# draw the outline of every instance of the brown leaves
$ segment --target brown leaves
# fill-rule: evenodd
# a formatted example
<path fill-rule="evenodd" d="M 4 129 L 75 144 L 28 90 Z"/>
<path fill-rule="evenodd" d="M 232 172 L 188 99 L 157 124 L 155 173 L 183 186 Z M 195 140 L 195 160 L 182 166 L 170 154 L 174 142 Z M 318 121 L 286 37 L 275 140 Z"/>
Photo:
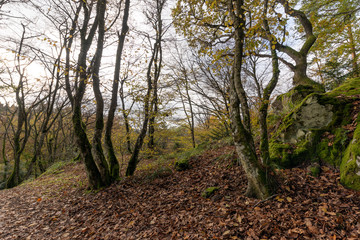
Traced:
<path fill-rule="evenodd" d="M 72 187 L 79 179 L 75 179 L 70 185 L 54 188 L 48 187 L 41 189 L 37 187 L 24 186 L 0 192 L 1 201 L 0 210 L 0 239 L 128 239 L 289 239 L 293 238 L 304 239 L 346 239 L 360 239 L 360 196 L 358 192 L 348 190 L 339 185 L 338 174 L 324 168 L 322 177 L 316 179 L 308 176 L 306 171 L 302 169 L 282 170 L 278 172 L 283 181 L 277 194 L 265 201 L 243 197 L 247 184 L 246 179 L 240 167 L 231 166 L 231 160 L 219 162 L 219 155 L 234 150 L 229 147 L 208 152 L 192 163 L 194 169 L 151 181 L 141 181 L 144 176 L 139 175 L 97 193 L 85 194 L 83 190 Z M 215 185 L 220 187 L 217 200 L 203 199 L 200 195 L 204 188 Z M 85 176 L 82 170 L 72 176 L 80 176 L 85 180 Z M 67 170 L 69 175 L 74 174 Z M 53 176 L 53 181 L 58 176 Z"/>

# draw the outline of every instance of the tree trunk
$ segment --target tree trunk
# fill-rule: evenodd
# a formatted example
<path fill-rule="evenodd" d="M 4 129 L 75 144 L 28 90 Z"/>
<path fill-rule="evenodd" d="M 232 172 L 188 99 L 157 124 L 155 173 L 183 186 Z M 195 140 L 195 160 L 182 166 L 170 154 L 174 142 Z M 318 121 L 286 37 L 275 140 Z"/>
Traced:
<path fill-rule="evenodd" d="M 96 165 L 91 152 L 91 145 L 87 137 L 83 124 L 81 116 L 81 109 L 80 111 L 81 106 L 75 101 L 72 120 L 75 134 L 77 143 L 79 147 L 81 154 L 83 160 L 85 164 L 87 176 L 89 181 L 89 184 L 92 189 L 98 189 L 106 185 L 103 181 L 100 173 Z"/>
<path fill-rule="evenodd" d="M 261 98 L 261 102 L 259 118 L 261 136 L 260 137 L 260 148 L 262 163 L 267 167 L 269 167 L 270 158 L 268 137 L 267 122 L 268 108 L 270 100 L 270 97 L 278 82 L 279 77 L 280 73 L 277 53 L 274 46 L 272 41 L 269 41 L 269 48 L 271 52 L 272 62 L 272 77 L 270 81 L 265 88 L 262 95 L 262 97 L 259 84 L 257 80 L 258 86 L 258 90 L 259 98 Z M 264 0 L 264 10 L 263 25 L 267 32 L 270 32 L 270 29 L 267 18 L 268 4 L 268 0 Z M 270 36 L 273 38 L 275 36 Z"/>
<path fill-rule="evenodd" d="M 128 166 L 126 172 L 126 176 L 132 176 L 134 173 L 136 169 L 138 162 L 139 153 L 142 147 L 147 130 L 148 126 L 149 118 L 149 112 L 150 104 L 149 100 L 151 95 L 152 87 L 151 75 L 150 74 L 152 63 L 154 59 L 154 54 L 150 61 L 148 69 L 147 80 L 148 88 L 147 93 L 144 99 L 144 116 L 143 125 L 140 133 L 137 139 L 130 159 L 128 163 Z"/>
<path fill-rule="evenodd" d="M 274 182 L 272 178 L 270 170 L 261 165 L 261 164 L 257 157 L 255 146 L 251 131 L 250 118 L 250 113 L 245 92 L 241 80 L 241 72 L 245 34 L 243 28 L 245 25 L 245 19 L 243 7 L 244 3 L 243 0 L 229 0 L 229 12 L 230 12 L 234 22 L 235 32 L 235 44 L 233 70 L 233 77 L 230 88 L 230 113 L 232 132 L 237 153 L 240 162 L 246 174 L 248 181 L 248 187 L 246 193 L 247 196 L 262 199 L 269 197 L 272 193 L 274 189 Z M 240 103 L 242 109 L 240 111 Z"/>
<path fill-rule="evenodd" d="M 246 174 L 248 181 L 248 187 L 246 191 L 245 195 L 249 197 L 253 197 L 261 199 L 265 199 L 271 195 L 274 191 L 273 180 L 271 179 L 273 176 L 269 174 L 272 171 L 263 167 L 257 158 L 256 151 L 252 136 L 245 128 L 243 124 L 241 119 L 240 108 L 240 102 L 235 91 L 234 87 L 231 87 L 230 98 L 230 114 L 232 130 L 235 145 L 239 161 L 241 164 Z"/>
<path fill-rule="evenodd" d="M 125 38 L 129 28 L 127 24 L 128 20 L 130 4 L 130 0 L 126 0 L 125 5 L 124 13 L 123 17 L 122 28 L 120 35 L 118 35 L 118 43 L 117 50 L 115 67 L 113 84 L 112 89 L 112 96 L 109 110 L 108 115 L 108 119 L 106 123 L 105 132 L 105 147 L 107 152 L 107 156 L 109 164 L 109 168 L 111 176 L 113 180 L 117 180 L 119 177 L 119 172 L 120 168 L 119 163 L 116 157 L 112 141 L 112 129 L 115 115 L 115 111 L 117 106 L 118 91 L 120 78 L 121 58 L 125 40 Z M 126 122 L 127 126 L 128 128 L 128 122 Z"/>
<path fill-rule="evenodd" d="M 127 110 L 126 109 L 124 91 L 124 87 L 125 79 L 121 81 L 120 93 L 120 97 L 122 105 L 122 113 L 123 115 L 126 132 L 126 138 L 127 150 L 131 155 L 132 153 L 131 145 L 130 132 L 130 127 Z"/>
<path fill-rule="evenodd" d="M 29 135 L 27 121 L 27 116 L 25 108 L 25 103 L 24 84 L 23 79 L 24 81 L 24 72 L 21 68 L 20 60 L 20 56 L 22 52 L 23 43 L 25 38 L 25 27 L 23 24 L 23 30 L 18 52 L 16 57 L 17 61 L 17 65 L 16 69 L 19 74 L 19 82 L 16 88 L 16 93 L 15 91 L 16 98 L 16 102 L 18 106 L 17 113 L 17 125 L 15 134 L 13 139 L 14 143 L 14 149 L 13 147 L 14 155 L 14 163 L 13 170 L 6 183 L 6 188 L 11 188 L 16 186 L 21 183 L 20 174 L 20 159 Z M 21 141 L 21 134 L 23 130 L 25 124 L 25 135 Z"/>
<path fill-rule="evenodd" d="M 70 86 L 69 77 L 65 77 L 66 85 L 66 89 L 68 96 L 72 103 L 73 112 L 72 115 L 72 120 L 77 146 L 79 147 L 82 158 L 85 164 L 86 171 L 89 182 L 90 188 L 98 189 L 108 184 L 104 179 L 95 162 L 92 152 L 92 147 L 89 141 L 82 118 L 81 108 L 82 106 L 82 101 L 86 88 L 87 83 L 89 76 L 87 72 L 87 55 L 98 26 L 98 16 L 96 16 L 93 24 L 88 32 L 89 21 L 91 17 L 91 12 L 88 7 L 88 2 L 84 1 L 79 3 L 78 12 L 80 8 L 84 9 L 84 17 L 83 24 L 80 30 L 80 39 L 81 37 L 80 52 L 78 57 L 75 84 L 75 94 L 73 95 Z M 73 28 L 69 31 L 73 34 L 77 25 L 78 14 L 72 24 Z M 69 59 L 70 51 L 66 51 L 66 67 L 70 66 Z M 73 37 L 71 37 L 67 45 L 67 50 L 71 49 L 72 41 Z M 70 75 L 66 71 L 65 76 Z M 68 41 L 66 37 L 64 41 Z M 101 4 L 100 0 L 98 4 Z M 92 1 L 91 4 L 95 4 Z M 99 12 L 97 9 L 97 15 Z"/>
<path fill-rule="evenodd" d="M 97 48 L 92 62 L 91 71 L 92 69 L 93 90 L 96 101 L 96 114 L 94 136 L 93 134 L 92 151 L 93 157 L 100 173 L 102 178 L 103 183 L 107 186 L 113 182 L 109 171 L 109 167 L 104 154 L 102 146 L 102 135 L 104 127 L 104 103 L 100 87 L 100 77 L 99 75 L 104 44 L 105 26 L 105 22 L 106 0 L 100 0 L 97 4 L 98 31 Z"/>
<path fill-rule="evenodd" d="M 347 25 L 349 38 L 350 43 L 350 47 L 352 58 L 352 65 L 353 69 L 354 77 L 359 77 L 360 75 L 359 69 L 357 61 L 358 61 L 358 55 L 357 57 L 356 47 L 354 39 L 352 27 L 351 23 L 350 23 Z"/>
<path fill-rule="evenodd" d="M 323 90 L 323 86 L 311 79 L 307 75 L 307 56 L 311 48 L 315 43 L 317 38 L 313 33 L 313 27 L 311 23 L 305 14 L 301 11 L 292 8 L 287 0 L 278 0 L 279 3 L 283 5 L 285 13 L 297 19 L 300 23 L 304 30 L 305 34 L 305 41 L 301 47 L 300 51 L 296 51 L 296 50 L 288 46 L 281 44 L 272 38 L 267 40 L 276 42 L 275 46 L 277 50 L 278 50 L 286 54 L 295 61 L 295 65 L 292 64 L 283 59 L 281 60 L 294 72 L 293 83 L 294 86 L 303 85 L 308 85 L 312 86 L 316 89 Z M 270 29 L 267 29 L 268 36 L 272 36 Z"/>

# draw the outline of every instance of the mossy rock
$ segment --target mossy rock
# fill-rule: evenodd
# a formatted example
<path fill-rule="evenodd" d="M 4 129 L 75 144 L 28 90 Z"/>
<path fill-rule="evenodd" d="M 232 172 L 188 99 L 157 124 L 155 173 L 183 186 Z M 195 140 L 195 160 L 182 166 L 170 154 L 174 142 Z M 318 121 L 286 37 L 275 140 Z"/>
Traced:
<path fill-rule="evenodd" d="M 292 144 L 277 142 L 270 142 L 270 157 L 273 165 L 277 167 L 284 168 L 289 168 L 297 166 L 301 164 L 306 161 L 312 160 L 311 153 L 313 152 L 309 150 L 312 149 L 311 141 L 304 140 L 297 144 Z"/>
<path fill-rule="evenodd" d="M 360 94 L 360 78 L 356 78 L 352 79 L 349 79 L 347 80 L 342 84 L 338 87 L 327 93 L 326 94 L 327 96 L 334 97 L 340 96 L 353 97 L 357 97 L 359 96 L 355 96 Z"/>
<path fill-rule="evenodd" d="M 278 114 L 287 113 L 291 111 L 298 105 L 309 95 L 313 93 L 321 93 L 324 91 L 309 85 L 300 85 L 293 88 L 286 93 L 279 95 L 272 104 L 271 106 L 274 112 Z"/>
<path fill-rule="evenodd" d="M 181 159 L 176 161 L 175 164 L 175 170 L 180 171 L 184 171 L 190 169 L 189 159 L 187 158 L 185 159 Z"/>
<path fill-rule="evenodd" d="M 343 157 L 347 147 L 349 143 L 349 141 L 346 130 L 340 127 L 337 128 L 329 129 L 329 131 L 325 131 L 321 136 L 320 140 L 316 145 L 316 151 L 317 155 L 321 160 L 326 162 L 331 165 L 336 167 L 340 166 Z"/>
<path fill-rule="evenodd" d="M 358 126 L 355 131 L 354 136 L 351 142 L 347 148 L 341 163 L 340 168 L 340 180 L 343 185 L 349 188 L 357 190 L 360 190 L 360 129 L 359 120 L 358 122 Z"/>
<path fill-rule="evenodd" d="M 205 198 L 209 198 L 215 194 L 215 192 L 219 190 L 219 187 L 210 187 L 206 189 L 202 192 L 201 196 Z"/>
<path fill-rule="evenodd" d="M 309 168 L 309 174 L 314 177 L 319 177 L 321 172 L 321 168 L 319 164 L 318 163 L 314 163 L 310 165 Z"/>
<path fill-rule="evenodd" d="M 276 131 L 272 136 L 270 140 L 270 154 L 273 164 L 287 168 L 296 166 L 306 161 L 310 161 L 315 158 L 314 153 L 319 136 L 322 132 L 323 129 L 325 129 L 333 123 L 335 118 L 337 109 L 339 109 L 339 105 L 337 101 L 323 94 L 313 93 L 308 96 L 288 114 L 284 118 Z"/>
<path fill-rule="evenodd" d="M 162 166 L 160 166 L 152 172 L 147 175 L 146 175 L 145 179 L 152 181 L 153 180 L 161 178 L 165 178 L 172 175 L 173 172 L 172 171 L 170 168 Z"/>
<path fill-rule="evenodd" d="M 280 125 L 270 139 L 270 153 L 274 164 L 283 167 L 293 167 L 300 164 L 305 161 L 315 162 L 319 159 L 339 168 L 345 150 L 349 142 L 346 130 L 342 127 L 352 122 L 351 113 L 353 99 L 349 97 L 342 97 L 337 96 L 331 92 L 325 94 L 313 93 L 309 95 L 289 113 L 283 118 Z M 360 80 L 356 79 L 352 82 L 348 83 L 346 87 L 340 87 L 334 90 L 338 95 L 341 89 L 348 92 L 360 94 L 360 89 L 357 93 L 351 90 L 354 86 L 354 82 L 360 85 Z"/>

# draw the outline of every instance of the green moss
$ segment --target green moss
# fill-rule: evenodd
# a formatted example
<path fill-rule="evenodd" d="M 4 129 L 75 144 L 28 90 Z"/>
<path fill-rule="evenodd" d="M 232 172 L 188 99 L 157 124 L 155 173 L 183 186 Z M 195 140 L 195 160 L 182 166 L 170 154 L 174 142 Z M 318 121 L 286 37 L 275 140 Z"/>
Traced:
<path fill-rule="evenodd" d="M 316 93 L 321 93 L 324 91 L 316 86 L 304 85 L 298 85 L 286 93 L 282 94 L 278 96 L 277 97 L 272 105 L 276 112 L 280 113 L 282 115 L 288 113 L 294 109 L 294 108 L 302 103 L 305 98 L 311 94 Z"/>
<path fill-rule="evenodd" d="M 60 161 L 51 165 L 42 175 L 51 175 L 58 174 L 64 172 L 64 168 L 69 165 L 74 164 L 74 161 Z"/>
<path fill-rule="evenodd" d="M 278 167 L 290 167 L 291 165 L 291 163 L 290 156 L 292 152 L 292 148 L 291 145 L 284 143 L 277 142 L 273 141 L 274 142 L 270 142 L 269 146 L 271 162 L 272 165 L 276 165 Z"/>
<path fill-rule="evenodd" d="M 145 176 L 145 179 L 148 180 L 152 181 L 159 178 L 164 178 L 169 176 L 173 173 L 171 169 L 167 167 L 161 166 L 160 167 L 156 169 L 152 172 Z"/>
<path fill-rule="evenodd" d="M 360 190 L 360 126 L 359 124 L 354 133 L 354 137 L 350 144 L 349 145 L 346 150 L 340 166 L 340 180 L 343 185 L 349 188 L 357 190 Z"/>
<path fill-rule="evenodd" d="M 347 136 L 347 131 L 344 129 L 340 127 L 328 130 L 332 132 L 328 132 L 322 136 L 321 140 L 319 142 L 316 146 L 316 152 L 319 158 L 323 161 L 336 167 L 339 167 L 341 163 L 342 159 L 343 156 L 347 146 L 349 144 L 349 140 Z"/>
<path fill-rule="evenodd" d="M 312 151 L 310 141 L 304 140 L 296 144 L 291 144 L 276 142 L 270 142 L 270 156 L 272 164 L 278 167 L 285 168 L 289 168 L 297 166 L 303 162 L 311 160 L 312 156 L 311 155 Z"/>
<path fill-rule="evenodd" d="M 209 198 L 215 194 L 215 192 L 219 190 L 219 187 L 210 187 L 206 189 L 202 192 L 201 196 L 205 198 Z"/>
<path fill-rule="evenodd" d="M 342 95 L 346 96 L 350 96 L 360 94 L 360 78 L 353 78 L 355 79 L 350 79 L 345 81 L 343 84 L 331 91 L 325 94 L 328 96 L 333 97 L 334 97 Z"/>
<path fill-rule="evenodd" d="M 175 163 L 175 169 L 178 171 L 184 171 L 188 169 L 190 169 L 189 159 L 179 159 L 181 160 L 177 160 Z"/>
<path fill-rule="evenodd" d="M 313 165 L 315 166 L 311 166 L 310 169 L 310 175 L 314 177 L 319 177 L 321 170 L 320 166 L 318 165 Z"/>

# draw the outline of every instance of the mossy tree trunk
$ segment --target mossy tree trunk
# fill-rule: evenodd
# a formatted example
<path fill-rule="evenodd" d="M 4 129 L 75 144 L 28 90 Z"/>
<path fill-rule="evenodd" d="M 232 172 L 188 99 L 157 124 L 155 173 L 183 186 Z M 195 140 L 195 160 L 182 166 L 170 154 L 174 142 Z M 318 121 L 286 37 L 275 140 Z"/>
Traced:
<path fill-rule="evenodd" d="M 122 24 L 121 34 L 118 33 L 118 42 L 114 75 L 112 90 L 112 96 L 105 129 L 105 147 L 107 152 L 107 156 L 109 164 L 109 168 L 111 176 L 113 180 L 117 180 L 119 177 L 119 169 L 120 171 L 119 163 L 116 156 L 112 141 L 112 129 L 114 121 L 116 106 L 117 108 L 118 93 L 120 77 L 121 60 L 125 39 L 127 33 L 129 29 L 127 22 L 128 22 L 130 4 L 130 0 L 125 0 L 125 6 Z M 126 123 L 127 133 L 129 130 L 129 124 L 126 116 Z M 128 142 L 128 147 L 131 153 L 130 143 L 130 139 L 127 138 Z"/>
<path fill-rule="evenodd" d="M 16 114 L 16 112 L 13 112 L 7 123 L 2 119 L 4 118 L 0 118 L 0 120 L 5 129 L 4 130 L 2 142 L 2 158 L 4 166 L 3 178 L 3 182 L 6 182 L 9 169 L 9 162 L 7 156 L 7 152 L 6 145 L 8 136 L 8 132 L 12 122 Z M 6 111 L 8 110 L 8 106 L 6 104 Z"/>
<path fill-rule="evenodd" d="M 273 45 L 272 41 L 269 41 L 269 48 L 271 52 L 272 64 L 272 77 L 267 85 L 264 90 L 262 96 L 260 92 L 260 86 L 258 91 L 261 99 L 261 103 L 259 111 L 259 119 L 261 136 L 260 137 L 260 148 L 262 163 L 268 167 L 270 159 L 269 146 L 267 124 L 268 106 L 269 108 L 270 97 L 278 82 L 280 72 L 278 58 L 276 50 Z M 267 18 L 268 4 L 268 0 L 264 0 L 263 23 L 265 32 L 269 33 L 270 29 Z M 276 36 L 269 36 L 268 38 L 276 39 Z"/>
<path fill-rule="evenodd" d="M 247 196 L 254 197 L 261 199 L 265 199 L 271 195 L 274 189 L 274 182 L 270 170 L 263 166 L 257 157 L 253 137 L 251 132 L 250 117 L 250 113 L 246 95 L 241 80 L 241 72 L 243 53 L 243 49 L 245 37 L 243 26 L 245 26 L 245 13 L 243 8 L 244 4 L 243 0 L 229 0 L 229 13 L 230 13 L 234 23 L 235 33 L 235 44 L 233 70 L 233 76 L 230 88 L 230 113 L 232 132 L 239 160 L 246 174 L 248 181 L 248 187 L 246 193 Z"/>
<path fill-rule="evenodd" d="M 96 102 L 96 113 L 95 126 L 93 138 L 92 143 L 92 154 L 102 178 L 103 183 L 106 185 L 110 185 L 113 181 L 110 174 L 109 170 L 109 166 L 106 160 L 102 145 L 102 136 L 104 128 L 104 102 L 101 91 L 100 86 L 100 69 L 103 50 L 104 46 L 105 26 L 105 22 L 106 0 L 99 0 L 97 4 L 97 19 L 98 31 L 97 46 L 96 50 L 91 66 L 91 70 L 93 86 L 93 90 Z"/>
<path fill-rule="evenodd" d="M 92 154 L 92 147 L 88 138 L 82 118 L 82 114 L 81 110 L 83 97 L 86 89 L 88 79 L 91 75 L 87 71 L 87 55 L 95 35 L 99 23 L 98 15 L 95 19 L 89 30 L 89 22 L 91 18 L 91 10 L 95 3 L 95 2 L 88 3 L 85 1 L 81 1 L 78 6 L 76 14 L 72 22 L 71 30 L 69 28 L 69 37 L 65 37 L 66 49 L 66 70 L 65 74 L 66 90 L 68 96 L 72 104 L 72 120 L 76 142 L 80 150 L 80 153 L 85 164 L 85 167 L 90 187 L 94 189 L 98 189 L 109 184 L 105 181 L 108 177 L 102 176 Z M 74 95 L 70 83 L 69 73 L 70 69 L 70 50 L 71 50 L 74 37 L 78 24 L 77 25 L 81 9 L 83 10 L 83 22 L 80 29 L 79 28 L 81 42 L 80 43 L 80 51 L 77 62 L 76 76 L 75 78 Z M 101 6 L 97 6 L 97 15 L 99 14 Z M 103 3 L 100 0 L 98 4 Z"/>

